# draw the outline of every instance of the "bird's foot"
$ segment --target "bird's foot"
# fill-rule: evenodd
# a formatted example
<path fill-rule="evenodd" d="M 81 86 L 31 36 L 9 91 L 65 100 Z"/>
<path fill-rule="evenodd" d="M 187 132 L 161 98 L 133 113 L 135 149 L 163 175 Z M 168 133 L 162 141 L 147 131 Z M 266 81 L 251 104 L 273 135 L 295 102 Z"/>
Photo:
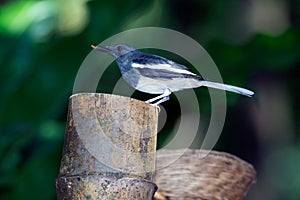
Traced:
<path fill-rule="evenodd" d="M 160 104 L 164 102 L 169 100 L 169 96 L 167 96 L 161 99 L 155 103 L 151 103 L 149 104 L 157 108 L 159 113 L 161 111 L 161 107 L 160 109 L 159 104 Z M 145 103 L 150 103 L 147 101 L 145 101 Z"/>
<path fill-rule="evenodd" d="M 154 106 L 157 110 L 159 114 L 161 110 L 161 109 L 159 105 L 151 104 L 150 105 Z"/>

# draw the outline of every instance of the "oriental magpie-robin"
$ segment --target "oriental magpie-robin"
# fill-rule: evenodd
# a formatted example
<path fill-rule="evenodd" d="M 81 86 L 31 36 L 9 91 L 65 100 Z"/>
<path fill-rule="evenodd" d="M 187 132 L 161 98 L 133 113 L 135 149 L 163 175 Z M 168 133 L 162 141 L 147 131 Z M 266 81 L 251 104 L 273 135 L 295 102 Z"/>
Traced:
<path fill-rule="evenodd" d="M 162 57 L 155 55 L 144 53 L 126 44 L 116 44 L 118 45 L 106 46 L 96 46 L 92 45 L 92 48 L 106 52 L 113 56 L 115 58 L 124 79 L 128 84 L 137 90 L 151 94 L 161 94 L 154 98 L 147 100 L 146 103 L 153 103 L 153 105 L 157 105 L 166 101 L 169 100 L 169 95 L 173 92 L 181 90 L 203 86 L 224 90 L 241 94 L 250 97 L 255 93 L 246 89 L 230 85 L 215 82 L 207 80 L 200 76 L 190 71 L 187 67 Z"/>

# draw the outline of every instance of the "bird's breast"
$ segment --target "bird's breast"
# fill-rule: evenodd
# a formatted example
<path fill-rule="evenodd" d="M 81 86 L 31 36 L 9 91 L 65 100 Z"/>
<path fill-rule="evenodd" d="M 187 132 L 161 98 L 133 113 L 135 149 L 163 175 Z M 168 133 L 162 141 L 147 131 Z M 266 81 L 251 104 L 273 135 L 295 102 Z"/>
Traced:
<path fill-rule="evenodd" d="M 201 87 L 201 82 L 195 79 L 183 78 L 163 79 L 154 79 L 142 76 L 141 76 L 135 88 L 140 91 L 147 93 L 154 94 L 161 94 L 165 92 L 167 90 L 169 90 L 173 92 L 185 89 Z"/>

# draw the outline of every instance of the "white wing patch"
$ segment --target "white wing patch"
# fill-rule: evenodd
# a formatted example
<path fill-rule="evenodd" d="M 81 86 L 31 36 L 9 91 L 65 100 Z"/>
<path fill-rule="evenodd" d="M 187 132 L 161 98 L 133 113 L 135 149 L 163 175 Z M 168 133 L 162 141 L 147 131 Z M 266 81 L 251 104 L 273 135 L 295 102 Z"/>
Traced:
<path fill-rule="evenodd" d="M 195 74 L 187 70 L 174 68 L 171 65 L 167 64 L 161 64 L 149 65 L 145 65 L 136 63 L 132 63 L 132 67 L 135 68 L 146 68 L 155 70 L 159 69 L 166 70 L 172 72 L 180 73 L 184 74 L 188 74 L 195 75 Z"/>

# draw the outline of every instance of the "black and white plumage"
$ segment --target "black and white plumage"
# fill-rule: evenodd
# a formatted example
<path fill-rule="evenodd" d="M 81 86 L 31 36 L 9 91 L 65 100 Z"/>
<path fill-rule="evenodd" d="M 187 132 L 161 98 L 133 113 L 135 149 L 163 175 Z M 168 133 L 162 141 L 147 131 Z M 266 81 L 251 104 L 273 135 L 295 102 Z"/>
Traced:
<path fill-rule="evenodd" d="M 160 95 L 145 102 L 148 103 L 157 102 L 153 105 L 157 105 L 168 100 L 170 93 L 185 89 L 195 88 L 203 86 L 229 91 L 244 95 L 250 97 L 255 93 L 246 89 L 234 86 L 206 80 L 200 76 L 190 71 L 187 67 L 157 55 L 147 54 L 140 51 L 126 44 L 117 44 L 119 45 L 105 46 L 92 46 L 92 48 L 106 52 L 113 56 L 115 58 L 124 79 L 129 85 L 139 91 L 151 94 L 160 94 Z"/>

